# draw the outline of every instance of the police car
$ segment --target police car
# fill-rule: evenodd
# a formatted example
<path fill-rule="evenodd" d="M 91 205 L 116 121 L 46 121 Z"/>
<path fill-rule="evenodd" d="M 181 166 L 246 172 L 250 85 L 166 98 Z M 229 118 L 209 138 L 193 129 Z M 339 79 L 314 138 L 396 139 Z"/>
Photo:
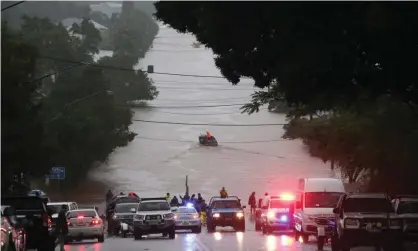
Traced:
<path fill-rule="evenodd" d="M 177 207 L 174 211 L 172 207 L 172 211 L 175 213 L 176 224 L 176 230 L 190 230 L 194 233 L 201 233 L 201 221 L 199 215 L 199 214 L 194 207 L 192 203 L 189 203 L 185 206 L 183 206 Z"/>
<path fill-rule="evenodd" d="M 291 194 L 285 193 L 277 196 L 270 196 L 266 197 L 263 203 L 261 208 L 262 212 L 257 220 L 257 224 L 260 224 L 263 234 L 268 234 L 274 231 L 289 232 L 294 233 L 294 218 L 293 216 L 295 208 L 295 196 Z"/>

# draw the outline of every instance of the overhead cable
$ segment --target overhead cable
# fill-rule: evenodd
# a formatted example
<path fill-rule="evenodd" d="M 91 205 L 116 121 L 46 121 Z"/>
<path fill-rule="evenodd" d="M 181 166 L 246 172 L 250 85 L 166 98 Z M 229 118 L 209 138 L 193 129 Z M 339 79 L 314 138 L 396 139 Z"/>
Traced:
<path fill-rule="evenodd" d="M 19 2 L 12 4 L 6 7 L 1 9 L 1 11 L 4 11 L 8 9 L 12 8 L 25 2 L 26 1 L 19 1 Z"/>
<path fill-rule="evenodd" d="M 126 68 L 113 66 L 96 64 L 95 63 L 91 63 L 80 61 L 71 60 L 53 57 L 47 56 L 38 56 L 38 57 L 46 59 L 70 63 L 75 63 L 82 64 L 88 66 L 102 68 L 115 70 L 128 71 L 135 71 L 133 72 L 139 71 L 146 72 L 148 71 L 141 70 L 137 70 L 130 68 Z M 187 74 L 176 73 L 158 72 L 153 72 L 148 74 L 164 75 L 177 76 L 189 77 L 208 78 L 214 78 L 225 79 L 227 78 L 221 76 L 207 75 Z"/>
<path fill-rule="evenodd" d="M 279 126 L 288 125 L 284 123 L 258 124 L 232 124 L 212 123 L 192 123 L 184 122 L 164 121 L 145 120 L 139 119 L 134 119 L 131 121 L 134 121 L 146 123 L 163 124 L 178 125 L 185 125 L 204 126 L 209 126 L 228 127 L 251 127 L 270 126 Z"/>
<path fill-rule="evenodd" d="M 262 143 L 277 142 L 282 141 L 286 141 L 286 139 L 284 139 L 280 138 L 282 139 L 264 140 L 245 141 L 219 141 L 220 144 L 243 144 Z M 166 139 L 160 138 L 156 138 L 140 136 L 136 136 L 136 138 L 144 139 L 148 140 L 159 141 L 171 142 L 188 143 L 196 143 L 196 141 L 184 140 Z"/>

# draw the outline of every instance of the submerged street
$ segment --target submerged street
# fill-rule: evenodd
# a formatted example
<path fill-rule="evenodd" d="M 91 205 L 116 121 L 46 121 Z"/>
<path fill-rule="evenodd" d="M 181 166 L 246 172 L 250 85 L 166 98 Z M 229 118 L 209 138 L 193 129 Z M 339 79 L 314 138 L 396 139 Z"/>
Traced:
<path fill-rule="evenodd" d="M 201 193 L 207 201 L 213 196 L 217 196 L 220 188 L 225 186 L 229 194 L 239 196 L 245 204 L 251 191 L 255 191 L 257 196 L 261 196 L 264 192 L 277 193 L 296 189 L 297 179 L 304 177 L 335 177 L 335 173 L 330 171 L 329 165 L 309 156 L 305 151 L 301 142 L 282 139 L 283 130 L 281 125 L 273 126 L 205 126 L 151 123 L 135 121 L 131 127 L 138 135 L 134 141 L 126 147 L 118 149 L 113 155 L 107 165 L 100 168 L 91 174 L 92 178 L 113 186 L 116 193 L 134 191 L 141 196 L 162 196 L 167 192 L 173 194 L 183 194 L 185 190 L 185 176 L 188 174 L 190 193 Z M 135 119 L 151 121 L 160 121 L 181 123 L 218 124 L 257 124 L 286 123 L 285 115 L 270 113 L 264 108 L 254 115 L 240 114 L 239 107 L 250 100 L 250 95 L 254 91 L 251 81 L 245 79 L 237 86 L 233 86 L 222 78 L 173 76 L 158 74 L 150 74 L 160 93 L 156 100 L 148 103 L 150 107 L 135 109 Z M 103 244 L 92 242 L 75 243 L 66 246 L 66 250 L 75 251 L 153 250 L 190 251 L 221 251 L 290 250 L 311 251 L 316 250 L 314 239 L 309 243 L 296 242 L 292 236 L 280 235 L 265 236 L 259 232 L 255 232 L 254 223 L 249 220 L 247 211 L 247 230 L 243 233 L 220 229 L 215 233 L 208 233 L 204 228 L 201 234 L 178 233 L 174 241 L 159 237 L 136 241 L 132 238 L 108 237 Z M 153 48 L 139 64 L 139 68 L 146 69 L 147 65 L 154 65 L 155 72 L 185 74 L 221 76 L 214 64 L 212 51 L 202 48 L 193 48 L 194 37 L 188 35 L 180 34 L 169 28 L 161 26 Z M 208 129 L 218 140 L 220 146 L 215 148 L 201 147 L 197 142 L 198 135 Z M 365 248 L 357 248 L 352 250 L 373 250 Z M 102 52 L 102 56 L 109 55 L 109 52 Z M 94 198 L 103 198 L 101 193 Z M 324 250 L 331 250 L 328 245 Z"/>
<path fill-rule="evenodd" d="M 295 190 L 298 178 L 307 177 L 329 177 L 335 175 L 330 170 L 329 165 L 309 156 L 305 151 L 301 142 L 282 139 L 283 130 L 281 125 L 269 126 L 205 126 L 149 123 L 134 121 L 131 129 L 139 135 L 126 147 L 117 149 L 106 166 L 100 168 L 90 177 L 116 186 L 114 191 L 134 191 L 143 196 L 161 196 L 167 192 L 184 194 L 185 190 L 185 175 L 189 176 L 190 193 L 202 193 L 205 199 L 218 194 L 220 187 L 225 186 L 229 194 L 239 196 L 246 200 L 253 190 L 259 195 L 267 191 L 275 192 Z M 160 93 L 156 101 L 148 102 L 149 108 L 135 109 L 135 119 L 157 121 L 210 124 L 259 124 L 286 123 L 285 116 L 281 114 L 269 113 L 265 108 L 261 108 L 260 112 L 252 115 L 240 114 L 239 108 L 249 100 L 254 89 L 250 80 L 245 79 L 237 86 L 233 86 L 224 79 L 217 78 L 175 76 L 156 74 L 150 74 Z M 147 65 L 154 65 L 154 72 L 214 76 L 221 76 L 214 64 L 212 51 L 202 48 L 193 48 L 192 43 L 196 40 L 191 36 L 178 33 L 172 29 L 162 26 L 154 42 L 154 47 L 139 64 L 139 68 L 146 69 Z M 215 148 L 201 147 L 198 143 L 198 135 L 208 129 L 218 140 L 220 146 Z M 101 55 L 109 55 L 105 51 Z"/>

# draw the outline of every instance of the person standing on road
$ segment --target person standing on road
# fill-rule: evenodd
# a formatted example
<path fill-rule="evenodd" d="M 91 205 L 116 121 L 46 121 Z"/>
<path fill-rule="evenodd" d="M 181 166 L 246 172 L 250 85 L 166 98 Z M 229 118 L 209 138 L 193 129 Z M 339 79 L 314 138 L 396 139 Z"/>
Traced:
<path fill-rule="evenodd" d="M 249 196 L 248 205 L 250 206 L 250 210 L 251 214 L 254 214 L 256 210 L 256 201 L 255 192 L 251 192 L 253 193 Z"/>
<path fill-rule="evenodd" d="M 110 188 L 106 194 L 106 202 L 109 203 L 109 202 L 114 196 L 111 190 Z"/>
<path fill-rule="evenodd" d="M 68 234 L 68 227 L 66 215 L 68 208 L 65 204 L 61 206 L 61 209 L 58 215 L 57 221 L 56 224 L 56 228 L 55 228 L 59 245 L 60 249 L 60 251 L 65 251 L 64 246 L 65 240 Z"/>

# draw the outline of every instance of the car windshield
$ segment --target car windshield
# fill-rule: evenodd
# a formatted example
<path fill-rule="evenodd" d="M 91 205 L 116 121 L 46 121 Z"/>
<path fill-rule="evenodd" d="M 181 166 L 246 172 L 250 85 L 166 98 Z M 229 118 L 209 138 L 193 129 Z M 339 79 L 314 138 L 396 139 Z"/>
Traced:
<path fill-rule="evenodd" d="M 212 208 L 216 209 L 231 208 L 241 208 L 240 202 L 231 200 L 230 201 L 224 200 L 226 201 L 214 201 L 212 204 Z"/>
<path fill-rule="evenodd" d="M 193 208 L 179 208 L 178 211 L 178 213 L 196 213 L 196 210 Z"/>
<path fill-rule="evenodd" d="M 305 193 L 305 208 L 334 208 L 337 204 L 340 197 L 343 193 L 333 192 L 309 192 Z"/>
<path fill-rule="evenodd" d="M 128 204 L 117 204 L 115 208 L 115 213 L 130 213 L 132 208 L 136 210 L 138 208 L 139 202 L 138 204 L 130 203 Z"/>
<path fill-rule="evenodd" d="M 293 206 L 294 201 L 277 200 L 271 200 L 270 203 L 270 208 L 275 208 L 273 209 L 282 208 L 292 208 Z"/>
<path fill-rule="evenodd" d="M 399 214 L 414 213 L 414 214 L 418 213 L 418 201 L 401 201 L 398 206 L 398 212 Z"/>
<path fill-rule="evenodd" d="M 118 204 L 123 203 L 139 203 L 140 199 L 138 197 L 132 196 L 128 196 L 124 197 L 120 197 L 116 199 L 116 203 Z"/>
<path fill-rule="evenodd" d="M 344 213 L 345 212 L 354 212 L 369 213 L 394 212 L 392 205 L 389 200 L 382 198 L 350 198 L 346 200 L 345 199 L 343 206 Z"/>
<path fill-rule="evenodd" d="M 62 205 L 47 205 L 47 207 L 51 212 L 55 214 L 55 213 L 59 213 L 61 209 Z"/>
<path fill-rule="evenodd" d="M 168 202 L 143 202 L 139 204 L 138 211 L 162 211 L 171 210 Z"/>
<path fill-rule="evenodd" d="M 97 215 L 96 211 L 92 210 L 81 210 L 77 211 L 70 211 L 67 216 L 67 218 L 71 218 L 86 217 L 91 217 L 93 218 L 97 216 Z"/>

